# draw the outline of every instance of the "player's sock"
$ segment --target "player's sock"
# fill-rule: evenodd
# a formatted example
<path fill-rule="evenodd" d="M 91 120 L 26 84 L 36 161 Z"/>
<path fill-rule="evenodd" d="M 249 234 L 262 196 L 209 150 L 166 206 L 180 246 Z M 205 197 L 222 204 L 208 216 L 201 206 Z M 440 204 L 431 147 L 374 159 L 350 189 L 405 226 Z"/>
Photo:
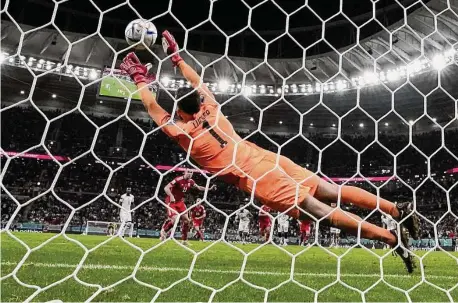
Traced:
<path fill-rule="evenodd" d="M 168 220 L 165 222 L 164 223 L 162 227 L 162 231 L 163 230 L 165 234 L 173 227 L 173 222 L 172 220 Z"/>
<path fill-rule="evenodd" d="M 189 223 L 187 222 L 182 222 L 181 233 L 182 231 L 182 240 L 185 241 L 187 240 L 188 236 L 189 227 Z"/>
<path fill-rule="evenodd" d="M 204 236 L 202 231 L 201 230 L 197 230 L 197 231 L 196 233 L 198 238 L 202 241 L 204 241 Z"/>
<path fill-rule="evenodd" d="M 377 196 L 357 187 L 349 186 L 343 186 L 341 192 L 341 197 L 342 201 L 347 203 L 349 202 L 359 207 L 369 209 L 375 209 L 377 206 Z M 394 218 L 399 218 L 400 214 L 395 204 L 387 200 L 380 198 L 379 201 L 379 208 L 384 212 L 391 215 Z"/>
<path fill-rule="evenodd" d="M 356 235 L 358 231 L 358 223 L 362 221 L 361 226 L 361 237 L 368 239 L 377 240 L 381 241 L 390 245 L 391 246 L 395 246 L 397 242 L 397 238 L 389 231 L 385 229 L 364 221 L 359 217 L 353 214 L 349 213 L 343 211 L 338 209 L 333 212 L 328 218 L 332 226 L 342 229 L 346 230 L 348 232 Z"/>

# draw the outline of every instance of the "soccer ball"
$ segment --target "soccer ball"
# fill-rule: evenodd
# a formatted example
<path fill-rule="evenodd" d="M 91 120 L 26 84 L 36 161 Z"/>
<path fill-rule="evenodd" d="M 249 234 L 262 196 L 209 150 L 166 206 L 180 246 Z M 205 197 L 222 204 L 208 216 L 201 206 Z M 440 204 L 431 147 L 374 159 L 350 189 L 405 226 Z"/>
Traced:
<path fill-rule="evenodd" d="M 125 33 L 126 40 L 129 45 L 133 45 L 141 41 L 143 41 L 134 47 L 137 49 L 145 49 L 145 46 L 149 48 L 150 46 L 154 44 L 157 38 L 157 30 L 154 24 L 148 21 L 146 21 L 141 19 L 137 19 L 130 22 L 126 28 Z"/>

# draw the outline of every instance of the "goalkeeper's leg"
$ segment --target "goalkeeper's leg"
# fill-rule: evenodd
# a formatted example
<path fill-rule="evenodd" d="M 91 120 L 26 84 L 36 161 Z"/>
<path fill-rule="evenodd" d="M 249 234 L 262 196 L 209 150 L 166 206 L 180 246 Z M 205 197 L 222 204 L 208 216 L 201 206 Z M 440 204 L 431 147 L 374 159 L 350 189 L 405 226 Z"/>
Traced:
<path fill-rule="evenodd" d="M 344 203 L 351 203 L 359 207 L 369 209 L 376 209 L 378 204 L 379 209 L 386 213 L 391 215 L 395 220 L 400 221 L 406 217 L 409 217 L 403 221 L 403 225 L 409 230 L 409 232 L 414 239 L 418 239 L 420 230 L 419 225 L 419 220 L 416 214 L 409 215 L 413 209 L 411 203 L 401 203 L 397 205 L 383 198 L 379 198 L 375 195 L 370 193 L 367 191 L 357 187 L 345 185 L 341 187 L 341 201 Z M 321 201 L 331 202 L 335 202 L 338 200 L 339 190 L 339 185 L 333 184 L 321 179 L 319 183 L 314 196 Z"/>
<path fill-rule="evenodd" d="M 320 201 L 308 194 L 304 201 L 298 206 L 303 210 L 319 219 L 324 218 L 324 222 L 328 223 L 329 225 L 346 231 L 355 235 L 358 233 L 359 222 L 361 225 L 361 237 L 368 239 L 378 240 L 393 246 L 397 244 L 397 237 L 388 231 L 388 230 L 362 220 L 359 216 L 344 211 L 339 208 L 336 209 Z M 301 220 L 309 219 L 305 214 L 301 212 L 300 215 Z"/>

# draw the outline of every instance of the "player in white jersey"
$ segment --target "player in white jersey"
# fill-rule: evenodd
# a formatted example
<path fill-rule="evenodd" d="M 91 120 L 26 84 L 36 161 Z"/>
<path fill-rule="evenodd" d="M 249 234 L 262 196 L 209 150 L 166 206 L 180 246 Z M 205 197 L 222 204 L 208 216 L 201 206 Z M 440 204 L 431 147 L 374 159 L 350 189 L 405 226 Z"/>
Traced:
<path fill-rule="evenodd" d="M 279 214 L 277 218 L 278 226 L 278 235 L 280 238 L 280 245 L 286 246 L 287 244 L 287 239 L 289 228 L 289 223 L 290 217 L 286 214 Z"/>
<path fill-rule="evenodd" d="M 328 247 L 339 247 L 340 235 L 341 230 L 337 228 L 331 227 L 330 230 L 330 246 Z"/>
<path fill-rule="evenodd" d="M 383 217 L 381 217 L 383 225 L 387 230 L 392 231 L 396 231 L 397 229 L 397 224 L 395 220 L 388 214 L 384 215 L 381 216 Z M 384 250 L 390 248 L 389 246 L 385 244 L 383 248 Z"/>
<path fill-rule="evenodd" d="M 122 195 L 119 201 L 122 207 L 120 211 L 120 218 L 121 226 L 119 230 L 121 236 L 124 237 L 125 230 L 129 225 L 130 230 L 129 234 L 131 238 L 132 237 L 133 229 L 132 216 L 132 212 L 130 211 L 134 201 L 134 197 L 131 192 L 131 188 L 130 187 L 126 189 L 126 193 Z"/>
<path fill-rule="evenodd" d="M 238 231 L 242 244 L 246 244 L 246 238 L 248 235 L 249 231 L 249 227 L 252 216 L 252 214 L 245 208 L 240 210 L 236 213 L 236 222 L 238 222 Z M 245 205 L 241 204 L 238 208 L 242 208 Z"/>

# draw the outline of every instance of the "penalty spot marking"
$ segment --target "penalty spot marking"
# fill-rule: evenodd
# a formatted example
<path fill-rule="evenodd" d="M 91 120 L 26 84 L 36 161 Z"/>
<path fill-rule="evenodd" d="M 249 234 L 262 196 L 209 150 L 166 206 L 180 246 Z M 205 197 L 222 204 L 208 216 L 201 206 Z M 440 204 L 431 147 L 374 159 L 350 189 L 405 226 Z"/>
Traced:
<path fill-rule="evenodd" d="M 102 270 L 133 270 L 134 266 L 113 265 L 95 264 L 85 264 L 81 266 L 83 269 Z M 22 267 L 32 266 L 30 267 L 55 268 L 75 268 L 78 264 L 56 263 L 24 263 Z M 139 270 L 155 272 L 188 272 L 190 269 L 174 267 L 162 267 L 140 266 Z M 254 275 L 283 276 L 289 276 L 290 272 L 251 271 L 245 270 L 243 274 Z M 200 273 L 236 274 L 240 274 L 240 271 L 236 270 L 201 269 L 193 269 L 193 272 Z M 325 277 L 336 277 L 336 274 L 324 273 L 294 273 L 294 276 Z M 341 277 L 359 277 L 363 278 L 368 277 L 374 277 L 379 278 L 380 274 L 356 274 L 349 273 L 345 274 L 340 274 Z M 426 275 L 426 279 L 458 280 L 458 276 L 448 276 Z M 415 277 L 420 279 L 420 276 L 384 274 L 384 277 L 391 278 L 402 278 L 402 279 Z M 1 266 L 16 266 L 18 263 L 10 262 L 1 262 Z"/>

